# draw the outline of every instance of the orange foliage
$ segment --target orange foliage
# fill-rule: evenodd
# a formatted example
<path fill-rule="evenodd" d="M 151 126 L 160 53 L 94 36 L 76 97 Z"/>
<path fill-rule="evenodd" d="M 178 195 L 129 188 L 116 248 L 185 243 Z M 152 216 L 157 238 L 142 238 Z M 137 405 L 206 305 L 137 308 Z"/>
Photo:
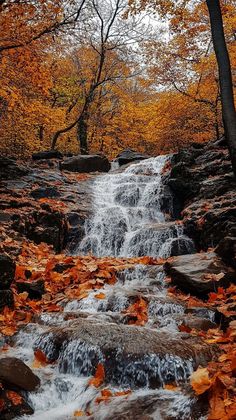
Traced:
<path fill-rule="evenodd" d="M 94 377 L 89 381 L 89 385 L 91 385 L 97 388 L 104 382 L 105 376 L 105 371 L 104 367 L 101 363 L 97 365 L 96 371 Z"/>

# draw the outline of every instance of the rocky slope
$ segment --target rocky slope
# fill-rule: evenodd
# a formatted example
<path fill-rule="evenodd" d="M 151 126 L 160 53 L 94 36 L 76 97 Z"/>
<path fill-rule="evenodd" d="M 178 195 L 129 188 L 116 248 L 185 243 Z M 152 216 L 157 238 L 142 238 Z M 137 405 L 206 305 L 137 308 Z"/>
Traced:
<path fill-rule="evenodd" d="M 12 319 L 14 312 L 6 312 L 4 306 L 15 307 L 22 328 L 24 315 L 29 312 L 31 323 L 10 339 L 5 339 L 3 330 L 2 345 L 7 357 L 0 357 L 0 378 L 4 385 L 0 393 L 0 409 L 3 420 L 19 415 L 32 414 L 31 394 L 25 399 L 25 384 L 20 383 L 21 371 L 25 371 L 33 383 L 31 390 L 38 389 L 32 400 L 40 398 L 47 400 L 46 390 L 48 385 L 67 398 L 71 388 L 62 375 L 88 376 L 96 374 L 96 365 L 102 362 L 105 373 L 104 386 L 130 388 L 134 394 L 129 398 L 124 396 L 106 412 L 95 402 L 100 388 L 85 402 L 86 416 L 92 419 L 110 418 L 126 420 L 130 418 L 156 419 L 157 413 L 165 420 L 199 419 L 207 409 L 206 398 L 196 399 L 189 388 L 189 376 L 193 367 L 206 366 L 209 361 L 218 357 L 218 336 L 223 337 L 217 328 L 218 323 L 226 329 L 235 316 L 235 309 L 228 286 L 236 281 L 235 267 L 236 235 L 235 229 L 236 211 L 236 183 L 232 173 L 227 150 L 223 142 L 195 145 L 174 155 L 163 170 L 163 191 L 161 209 L 166 215 L 165 225 L 158 224 L 158 230 L 180 225 L 195 244 L 195 253 L 187 255 L 188 249 L 181 247 L 178 236 L 174 239 L 170 259 L 158 261 L 154 259 L 122 261 L 118 259 L 109 260 L 92 257 L 67 257 L 65 253 L 71 253 L 84 235 L 84 225 L 92 210 L 92 185 L 97 174 L 78 174 L 78 160 L 64 160 L 77 171 L 62 171 L 61 155 L 48 161 L 39 159 L 24 165 L 2 158 L 0 190 L 1 195 L 0 214 L 1 255 L 0 308 L 3 312 L 2 319 Z M 18 359 L 21 354 L 27 365 L 32 366 L 34 353 L 25 355 L 25 340 L 41 358 L 40 363 L 52 363 L 50 380 L 46 369 L 36 370 L 42 383 L 39 389 L 40 380 Z M 231 315 L 225 315 L 214 301 L 209 302 L 209 293 L 216 294 L 219 287 L 223 296 L 227 290 Z M 177 388 L 177 398 L 193 398 L 187 408 L 179 407 L 180 411 L 168 411 L 170 406 L 175 408 L 174 397 L 170 387 Z M 27 256 L 27 246 L 33 242 L 37 244 L 46 243 L 53 248 L 30 248 Z M 148 386 L 150 391 L 145 395 L 136 392 L 137 388 Z M 225 345 L 231 346 L 229 334 Z M 16 372 L 14 384 L 11 376 Z M 163 387 L 163 394 L 156 390 Z M 87 383 L 84 392 L 85 397 L 88 387 Z"/>

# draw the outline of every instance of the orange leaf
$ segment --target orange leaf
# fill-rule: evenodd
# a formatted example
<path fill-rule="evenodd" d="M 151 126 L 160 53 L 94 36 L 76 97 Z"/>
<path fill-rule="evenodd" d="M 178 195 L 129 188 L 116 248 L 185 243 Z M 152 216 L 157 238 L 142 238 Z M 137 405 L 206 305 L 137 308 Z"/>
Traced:
<path fill-rule="evenodd" d="M 13 391 L 7 391 L 6 393 L 7 397 L 13 404 L 14 405 L 16 406 L 22 403 L 22 397 L 17 393 Z"/>
<path fill-rule="evenodd" d="M 80 417 L 85 416 L 85 413 L 83 411 L 77 410 L 76 410 L 73 415 L 75 416 L 73 417 Z"/>
<path fill-rule="evenodd" d="M 193 330 L 192 329 L 186 325 L 182 324 L 180 325 L 179 325 L 178 329 L 180 330 L 178 331 L 189 333 Z"/>
<path fill-rule="evenodd" d="M 44 353 L 41 349 L 37 349 L 34 353 L 35 357 L 33 364 L 33 367 L 36 368 L 41 368 L 41 367 L 46 365 L 50 363 L 47 359 L 45 354 Z"/>
<path fill-rule="evenodd" d="M 105 294 L 101 292 L 101 293 L 95 295 L 94 297 L 97 299 L 105 299 L 106 297 L 106 295 Z"/>
<path fill-rule="evenodd" d="M 98 364 L 94 377 L 89 381 L 89 385 L 92 385 L 98 388 L 104 381 L 105 377 L 105 370 L 103 364 L 99 363 L 101 364 Z"/>
<path fill-rule="evenodd" d="M 120 397 L 118 396 L 123 396 L 131 394 L 132 391 L 131 390 L 127 390 L 125 391 L 121 391 L 115 392 L 114 396 Z"/>
<path fill-rule="evenodd" d="M 200 367 L 194 372 L 193 372 L 190 379 L 191 385 L 197 395 L 201 395 L 202 394 L 210 388 L 212 384 L 212 380 L 210 380 L 209 375 L 208 369 L 206 368 L 200 368 Z"/>
<path fill-rule="evenodd" d="M 7 336 L 12 336 L 16 333 L 17 329 L 16 326 L 8 326 L 1 329 L 2 334 L 6 335 Z"/>
<path fill-rule="evenodd" d="M 175 391 L 179 389 L 176 384 L 177 383 L 172 383 L 174 384 L 166 384 L 164 387 L 164 389 L 168 390 Z"/>

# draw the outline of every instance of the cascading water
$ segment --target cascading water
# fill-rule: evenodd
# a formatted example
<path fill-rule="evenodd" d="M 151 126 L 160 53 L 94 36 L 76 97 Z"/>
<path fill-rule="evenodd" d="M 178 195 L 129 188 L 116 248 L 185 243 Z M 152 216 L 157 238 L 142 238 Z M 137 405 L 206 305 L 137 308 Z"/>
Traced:
<path fill-rule="evenodd" d="M 122 411 L 135 413 L 133 418 L 140 418 L 144 406 L 147 410 L 148 418 L 156 420 L 198 420 L 202 417 L 192 416 L 192 410 L 195 400 L 184 394 L 178 388 L 174 391 L 165 389 L 165 383 L 174 381 L 177 385 L 186 381 L 193 368 L 193 361 L 191 356 L 184 358 L 180 347 L 180 355 L 173 353 L 170 345 L 165 354 L 154 354 L 149 348 L 155 334 L 161 332 L 160 340 L 169 340 L 178 347 L 179 343 L 179 318 L 184 316 L 185 308 L 182 304 L 169 298 L 166 291 L 163 268 L 159 266 L 147 266 L 139 264 L 119 272 L 116 285 L 106 285 L 103 289 L 104 297 L 102 301 L 96 299 L 96 290 L 92 292 L 85 299 L 68 301 L 62 313 L 42 314 L 36 323 L 30 324 L 19 333 L 14 346 L 9 351 L 10 356 L 20 357 L 32 368 L 34 356 L 32 348 L 39 348 L 44 351 L 47 357 L 55 357 L 58 363 L 35 369 L 41 380 L 40 390 L 28 395 L 28 400 L 35 411 L 34 415 L 22 417 L 37 420 L 68 420 L 74 418 L 74 411 L 79 410 L 87 413 L 86 418 L 93 420 L 103 420 L 131 418 L 123 416 Z M 78 255 L 91 253 L 98 256 L 130 257 L 147 255 L 155 257 L 167 257 L 173 253 L 173 243 L 176 253 L 191 253 L 193 249 L 192 241 L 184 235 L 182 226 L 174 221 L 170 222 L 173 206 L 171 195 L 167 197 L 163 187 L 162 176 L 163 169 L 169 160 L 169 156 L 160 156 L 130 166 L 122 172 L 114 172 L 98 177 L 93 185 L 93 217 L 87 222 L 85 235 L 73 254 Z M 132 393 L 128 396 L 116 398 L 108 404 L 95 404 L 100 391 L 88 385 L 89 376 L 94 374 L 94 370 L 98 362 L 108 364 L 109 389 L 114 392 L 131 387 Z M 125 310 L 140 296 L 147 302 L 148 321 L 145 327 L 133 327 L 126 324 Z M 147 353 L 139 354 L 139 346 L 147 347 Z M 108 340 L 113 349 L 107 357 Z M 152 383 L 159 384 L 157 389 L 150 389 Z M 139 356 L 132 357 L 133 347 Z M 125 345 L 131 350 L 125 355 Z M 142 339 L 144 329 L 148 338 Z M 168 204 L 163 208 L 163 197 Z M 137 414 L 134 408 L 140 406 L 140 410 Z M 133 333 L 134 341 L 128 342 Z"/>
<path fill-rule="evenodd" d="M 121 173 L 111 173 L 97 178 L 93 186 L 94 202 L 94 216 L 85 225 L 85 236 L 74 253 L 79 254 L 86 254 L 90 252 L 94 255 L 101 256 L 118 256 L 128 257 L 148 255 L 155 257 L 169 257 L 173 240 L 179 241 L 179 247 L 183 247 L 188 254 L 192 252 L 192 242 L 184 235 L 182 226 L 174 223 L 167 223 L 162 204 L 163 195 L 162 172 L 169 159 L 169 156 L 159 156 L 128 167 Z M 173 202 L 170 194 L 166 211 L 169 218 L 171 217 Z"/>

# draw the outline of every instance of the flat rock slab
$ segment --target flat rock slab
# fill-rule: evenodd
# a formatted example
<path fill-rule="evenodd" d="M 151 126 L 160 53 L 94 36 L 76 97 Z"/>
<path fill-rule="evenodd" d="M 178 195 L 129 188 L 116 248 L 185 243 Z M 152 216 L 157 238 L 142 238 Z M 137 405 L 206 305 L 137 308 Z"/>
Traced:
<path fill-rule="evenodd" d="M 20 389 L 20 390 L 31 391 L 35 390 L 40 384 L 40 380 L 23 361 L 14 357 L 8 357 L 0 359 L 0 380 L 4 382 L 9 385 L 14 386 Z"/>
<path fill-rule="evenodd" d="M 164 267 L 167 273 L 171 277 L 172 283 L 176 285 L 181 289 L 188 293 L 207 298 L 208 293 L 217 291 L 218 287 L 228 287 L 230 283 L 236 281 L 236 274 L 234 270 L 227 267 L 217 256 L 214 252 L 209 252 L 207 253 L 202 253 L 180 256 L 173 258 L 172 262 L 167 262 Z"/>
<path fill-rule="evenodd" d="M 127 325 L 120 325 L 81 318 L 71 322 L 69 326 L 63 328 L 59 327 L 50 328 L 47 332 L 43 333 L 35 345 L 35 349 L 41 349 L 49 360 L 53 361 L 58 360 L 60 371 L 80 375 L 94 375 L 97 363 L 103 363 L 106 374 L 106 380 L 119 385 L 134 387 L 139 386 L 147 386 L 155 388 L 166 382 L 185 381 L 193 368 L 200 364 L 203 366 L 217 354 L 217 349 L 204 343 L 202 339 L 185 334 L 173 334 L 158 332 L 152 329 Z"/>

